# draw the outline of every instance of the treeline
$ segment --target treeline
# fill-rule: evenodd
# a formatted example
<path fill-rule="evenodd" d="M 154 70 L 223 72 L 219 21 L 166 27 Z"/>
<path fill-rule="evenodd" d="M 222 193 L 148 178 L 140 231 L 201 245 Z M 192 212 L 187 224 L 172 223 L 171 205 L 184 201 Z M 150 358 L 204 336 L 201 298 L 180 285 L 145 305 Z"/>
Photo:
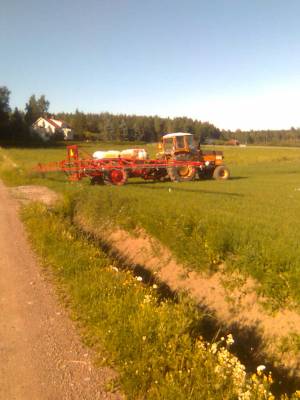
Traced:
<path fill-rule="evenodd" d="M 43 94 L 39 98 L 32 94 L 25 106 L 24 111 L 17 108 L 12 110 L 10 106 L 10 90 L 4 86 L 0 87 L 0 142 L 17 143 L 23 144 L 42 140 L 35 136 L 30 128 L 32 124 L 41 116 L 61 119 L 72 127 L 75 133 L 75 139 L 79 140 L 128 141 L 157 142 L 163 134 L 173 132 L 186 132 L 194 134 L 198 142 L 213 144 L 222 144 L 234 138 L 244 144 L 279 145 L 300 145 L 300 128 L 292 128 L 288 130 L 265 130 L 237 131 L 221 130 L 210 123 L 186 117 L 164 118 L 157 116 L 144 116 L 120 114 L 116 115 L 107 112 L 97 113 L 84 113 L 77 110 L 73 113 L 59 113 L 55 115 L 48 112 L 50 104 Z"/>
<path fill-rule="evenodd" d="M 80 138 L 108 141 L 135 141 L 154 142 L 158 141 L 162 134 L 181 131 L 195 134 L 196 138 L 203 142 L 209 139 L 217 140 L 221 140 L 221 131 L 212 124 L 185 117 L 171 118 L 164 118 L 157 116 L 146 116 L 128 115 L 122 114 L 116 115 L 109 113 L 84 113 L 77 110 L 75 113 L 63 113 L 57 114 L 57 118 L 61 119 L 69 124 Z"/>
<path fill-rule="evenodd" d="M 275 145 L 300 146 L 300 128 L 291 127 L 289 130 L 255 130 L 245 131 L 237 130 L 233 132 L 231 131 L 222 131 L 221 135 L 226 141 L 230 139 L 235 139 L 242 143 L 246 144 L 269 145 Z"/>
<path fill-rule="evenodd" d="M 162 134 L 174 132 L 187 132 L 195 135 L 196 139 L 202 143 L 221 144 L 225 143 L 232 139 L 238 140 L 241 144 L 294 145 L 300 145 L 300 128 L 292 128 L 288 130 L 259 130 L 243 131 L 239 130 L 233 131 L 219 129 L 209 122 L 203 122 L 186 117 L 170 118 L 164 118 L 157 116 L 117 115 L 109 113 L 84 113 L 77 110 L 75 113 L 61 113 L 56 116 L 68 123 L 75 131 L 78 137 L 86 139 L 108 141 L 135 141 L 154 142 L 158 141 Z"/>

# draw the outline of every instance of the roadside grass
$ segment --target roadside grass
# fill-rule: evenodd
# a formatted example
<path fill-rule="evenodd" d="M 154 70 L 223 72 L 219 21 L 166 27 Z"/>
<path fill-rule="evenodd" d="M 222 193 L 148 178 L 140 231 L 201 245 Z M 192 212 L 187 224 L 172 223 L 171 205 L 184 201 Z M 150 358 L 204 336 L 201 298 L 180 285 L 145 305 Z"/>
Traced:
<path fill-rule="evenodd" d="M 300 148 L 237 148 L 222 146 L 226 162 L 231 170 L 232 179 L 224 182 L 208 181 L 181 183 L 153 183 L 135 179 L 122 187 L 90 186 L 88 180 L 73 183 L 67 182 L 64 174 L 50 173 L 44 178 L 31 173 L 31 168 L 39 162 L 58 161 L 65 157 L 65 151 L 62 147 L 41 149 L 17 149 L 1 150 L 0 155 L 9 157 L 16 163 L 17 167 L 2 162 L 0 173 L 6 184 L 16 185 L 25 184 L 45 185 L 61 193 L 74 193 L 75 211 L 95 225 L 100 226 L 108 222 L 132 231 L 138 226 L 158 239 L 171 250 L 176 258 L 188 267 L 208 273 L 216 271 L 219 264 L 225 262 L 227 270 L 237 270 L 256 279 L 257 289 L 265 298 L 265 306 L 272 310 L 283 307 L 300 308 L 300 288 L 298 284 L 300 269 L 300 247 L 298 239 L 300 232 L 300 226 L 297 222 L 300 215 Z M 98 149 L 126 148 L 129 144 L 89 143 L 81 146 L 83 150 L 90 153 Z M 154 156 L 157 147 L 152 144 L 143 146 Z"/>
<path fill-rule="evenodd" d="M 260 372 L 247 377 L 244 366 L 228 350 L 233 341 L 230 335 L 213 343 L 206 342 L 201 338 L 202 313 L 184 297 L 175 302 L 158 297 L 156 285 L 147 286 L 141 282 L 141 278 L 132 276 L 131 272 L 122 269 L 85 236 L 78 232 L 71 223 L 73 201 L 66 201 L 54 209 L 48 209 L 44 206 L 32 203 L 24 208 L 22 215 L 32 243 L 44 265 L 51 269 L 61 291 L 66 295 L 73 317 L 81 325 L 86 342 L 96 349 L 101 343 L 110 356 L 109 360 L 119 372 L 119 381 L 129 399 L 179 399 L 211 400 L 274 399 L 269 389 L 272 382 L 271 376 Z"/>

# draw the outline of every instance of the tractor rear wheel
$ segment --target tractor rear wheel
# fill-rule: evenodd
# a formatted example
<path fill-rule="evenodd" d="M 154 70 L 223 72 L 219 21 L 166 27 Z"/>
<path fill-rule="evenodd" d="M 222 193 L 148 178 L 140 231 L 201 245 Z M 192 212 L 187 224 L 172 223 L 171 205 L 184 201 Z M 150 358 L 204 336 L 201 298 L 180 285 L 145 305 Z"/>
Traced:
<path fill-rule="evenodd" d="M 196 167 L 192 165 L 184 165 L 180 166 L 173 166 L 167 167 L 167 171 L 171 181 L 175 181 L 179 182 L 190 181 L 194 179 L 196 172 Z M 192 161 L 190 155 L 184 154 L 179 154 L 181 155 L 177 155 L 171 160 L 174 161 Z"/>
<path fill-rule="evenodd" d="M 106 172 L 104 178 L 104 183 L 107 185 L 113 185 L 120 186 L 126 183 L 127 181 L 127 171 L 126 173 L 125 169 L 117 168 L 119 169 L 112 169 Z"/>
<path fill-rule="evenodd" d="M 225 180 L 229 179 L 230 175 L 230 171 L 229 170 L 226 166 L 222 165 L 215 167 L 213 174 L 213 178 L 217 180 Z"/>

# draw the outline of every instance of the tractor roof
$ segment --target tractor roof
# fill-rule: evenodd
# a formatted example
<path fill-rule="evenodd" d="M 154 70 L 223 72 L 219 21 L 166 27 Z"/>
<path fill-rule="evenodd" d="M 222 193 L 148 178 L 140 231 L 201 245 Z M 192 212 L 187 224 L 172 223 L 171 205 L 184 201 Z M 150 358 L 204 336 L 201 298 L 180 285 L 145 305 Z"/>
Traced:
<path fill-rule="evenodd" d="M 170 133 L 163 136 L 162 138 L 165 139 L 181 136 L 192 136 L 192 134 L 188 133 L 180 132 L 176 132 L 178 133 Z"/>

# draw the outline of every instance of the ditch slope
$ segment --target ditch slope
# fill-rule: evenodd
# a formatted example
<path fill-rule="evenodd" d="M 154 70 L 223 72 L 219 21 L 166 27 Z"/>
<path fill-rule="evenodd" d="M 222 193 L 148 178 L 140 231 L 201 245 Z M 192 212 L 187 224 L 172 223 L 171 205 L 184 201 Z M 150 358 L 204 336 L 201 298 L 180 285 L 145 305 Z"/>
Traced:
<path fill-rule="evenodd" d="M 119 229 L 115 230 L 107 226 L 100 228 L 95 226 L 79 216 L 74 219 L 78 226 L 86 232 L 95 236 L 118 257 L 133 267 L 144 268 L 160 281 L 167 285 L 174 292 L 187 292 L 216 322 L 216 326 L 238 336 L 245 353 L 245 359 L 241 360 L 247 364 L 250 353 L 253 360 L 265 364 L 272 364 L 278 369 L 286 369 L 289 375 L 300 379 L 300 356 L 298 352 L 287 350 L 283 344 L 290 340 L 290 335 L 300 335 L 300 316 L 297 312 L 285 309 L 272 313 L 268 313 L 262 303 L 268 301 L 257 296 L 257 283 L 250 278 L 245 278 L 236 274 L 228 274 L 225 265 L 220 265 L 218 272 L 211 275 L 206 275 L 191 271 L 176 261 L 170 251 L 155 239 L 149 236 L 141 230 L 131 234 L 124 230 Z"/>

